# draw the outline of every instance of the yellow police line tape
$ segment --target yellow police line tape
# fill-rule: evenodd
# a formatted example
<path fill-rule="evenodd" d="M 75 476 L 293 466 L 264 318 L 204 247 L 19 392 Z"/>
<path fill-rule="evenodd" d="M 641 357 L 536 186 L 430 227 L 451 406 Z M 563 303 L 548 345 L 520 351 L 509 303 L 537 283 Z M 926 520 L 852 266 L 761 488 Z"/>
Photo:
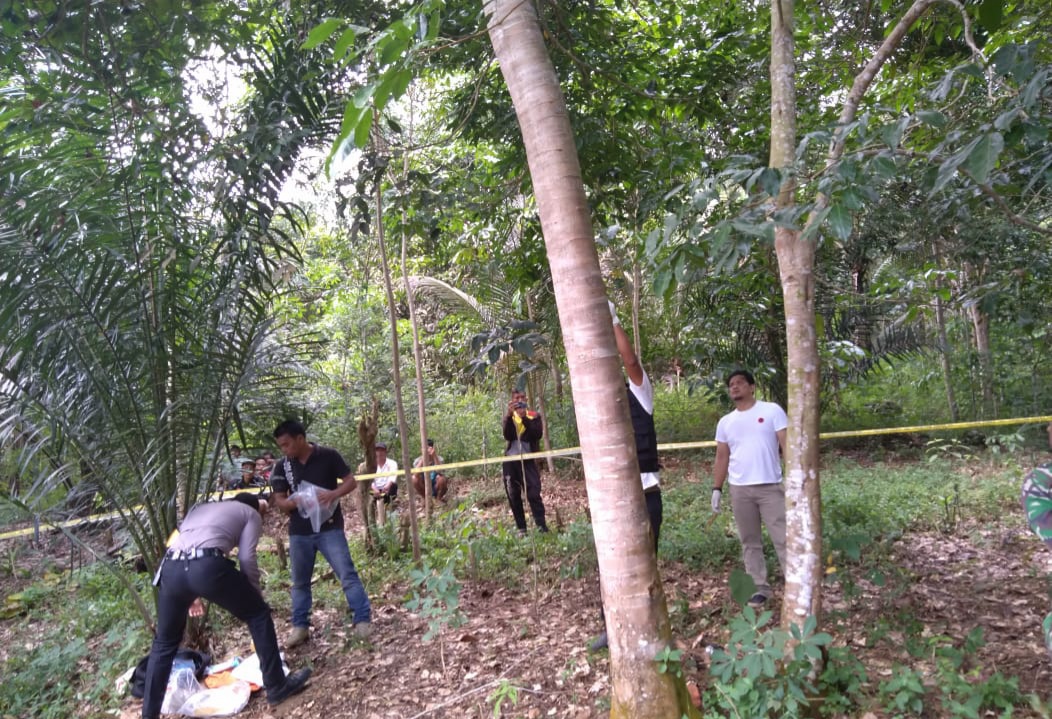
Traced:
<path fill-rule="evenodd" d="M 947 430 L 957 430 L 987 427 L 1052 422 L 1052 415 L 1034 417 L 965 422 L 820 433 L 819 439 L 828 439 Z M 475 466 L 483 466 L 508 461 L 508 457 L 502 456 L 412 468 L 407 471 L 413 474 Z M 109 512 L 83 518 L 55 523 L 46 523 L 51 528 L 68 528 L 84 524 L 119 518 L 120 512 Z M 580 446 L 562 449 L 514 455 L 515 460 L 574 456 L 580 454 Z M 657 446 L 659 451 L 665 451 L 716 447 L 716 441 L 664 443 Z M 38 528 L 32 527 L 0 533 L 0 541 L 35 534 Z M 380 477 L 405 475 L 406 470 L 401 469 L 397 471 L 356 475 L 355 479 L 360 483 Z M 220 499 L 224 496 L 235 493 L 233 489 L 210 494 L 208 499 Z"/>

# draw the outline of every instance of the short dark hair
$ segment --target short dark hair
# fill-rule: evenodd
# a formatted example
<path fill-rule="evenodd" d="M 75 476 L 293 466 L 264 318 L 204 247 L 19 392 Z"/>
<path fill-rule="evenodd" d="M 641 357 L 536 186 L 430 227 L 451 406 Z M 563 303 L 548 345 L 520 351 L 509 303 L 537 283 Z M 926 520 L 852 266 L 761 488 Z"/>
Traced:
<path fill-rule="evenodd" d="M 254 468 L 255 466 L 255 461 L 251 459 L 247 459 L 241 462 L 241 467 L 244 468 L 247 466 Z"/>
<path fill-rule="evenodd" d="M 726 385 L 728 386 L 733 378 L 737 376 L 743 377 L 751 386 L 755 386 L 756 383 L 753 375 L 750 371 L 743 369 L 739 369 L 732 372 L 726 379 Z"/>
<path fill-rule="evenodd" d="M 239 502 L 248 506 L 258 512 L 260 507 L 258 496 L 247 492 L 243 492 L 236 495 L 231 501 Z"/>
<path fill-rule="evenodd" d="M 306 431 L 302 423 L 296 420 L 288 419 L 279 424 L 272 434 L 275 439 L 281 436 L 286 435 L 294 438 L 298 436 L 306 436 Z"/>
<path fill-rule="evenodd" d="M 236 444 L 232 444 L 231 443 L 230 448 L 233 452 L 233 450 L 241 451 L 242 448 L 238 445 Z"/>
<path fill-rule="evenodd" d="M 428 447 L 434 447 L 434 443 L 435 444 L 433 439 L 427 439 L 426 443 Z"/>

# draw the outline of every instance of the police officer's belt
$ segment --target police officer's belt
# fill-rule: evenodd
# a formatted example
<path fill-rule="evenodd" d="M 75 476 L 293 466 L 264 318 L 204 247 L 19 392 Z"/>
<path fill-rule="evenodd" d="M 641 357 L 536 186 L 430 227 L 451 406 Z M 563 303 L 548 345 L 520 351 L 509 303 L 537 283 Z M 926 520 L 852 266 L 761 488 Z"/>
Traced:
<path fill-rule="evenodd" d="M 166 558 L 174 560 L 190 560 L 208 557 L 225 557 L 225 552 L 218 548 L 196 548 L 194 549 L 184 550 L 168 549 L 165 555 Z"/>

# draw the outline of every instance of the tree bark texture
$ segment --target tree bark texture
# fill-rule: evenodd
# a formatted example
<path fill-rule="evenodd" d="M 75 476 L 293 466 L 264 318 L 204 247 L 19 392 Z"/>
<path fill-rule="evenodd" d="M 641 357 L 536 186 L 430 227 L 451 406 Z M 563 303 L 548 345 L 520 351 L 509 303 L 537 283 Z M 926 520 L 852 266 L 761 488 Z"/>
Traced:
<path fill-rule="evenodd" d="M 820 363 L 817 343 L 814 298 L 814 235 L 804 235 L 798 230 L 780 226 L 775 229 L 775 245 L 783 293 L 787 344 L 788 421 L 784 478 L 786 493 L 786 560 L 782 620 L 783 628 L 795 624 L 802 625 L 807 616 L 820 617 L 821 603 L 820 583 L 822 578 L 821 513 L 818 456 L 820 397 Z M 770 167 L 786 171 L 777 202 L 779 208 L 791 206 L 795 201 L 795 182 L 793 173 L 796 139 L 796 107 L 792 0 L 775 0 L 772 4 L 772 48 L 770 70 L 772 87 Z"/>
<path fill-rule="evenodd" d="M 522 0 L 487 0 L 484 5 L 492 44 L 511 96 L 523 137 L 551 269 L 576 410 L 609 639 L 612 683 L 611 717 L 680 719 L 683 715 L 698 716 L 688 698 L 682 679 L 658 672 L 657 654 L 670 645 L 671 633 L 644 502 L 622 374 L 572 131 L 564 100 L 542 37 L 534 5 Z"/>

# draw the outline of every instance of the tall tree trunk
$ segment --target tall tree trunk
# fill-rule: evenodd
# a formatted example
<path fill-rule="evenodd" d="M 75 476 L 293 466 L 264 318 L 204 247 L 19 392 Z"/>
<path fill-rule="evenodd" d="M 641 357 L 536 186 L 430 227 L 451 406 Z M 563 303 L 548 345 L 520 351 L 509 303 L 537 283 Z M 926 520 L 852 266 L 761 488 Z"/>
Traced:
<path fill-rule="evenodd" d="M 612 685 L 611 717 L 680 719 L 684 715 L 697 716 L 681 678 L 659 671 L 655 657 L 671 644 L 671 633 L 645 506 L 625 393 L 621 389 L 623 381 L 574 140 L 562 92 L 546 50 L 533 3 L 516 0 L 486 0 L 484 6 L 490 37 L 516 112 L 523 137 L 553 279 L 581 438 L 582 453 L 610 645 Z"/>
<path fill-rule="evenodd" d="M 402 209 L 401 271 L 403 283 L 406 292 L 411 326 L 418 411 L 418 424 L 420 444 L 420 454 L 423 467 L 429 466 L 430 458 L 427 448 L 427 423 L 426 404 L 423 383 L 423 367 L 416 310 L 415 295 L 410 285 L 407 262 L 408 238 L 405 227 L 409 224 L 405 208 Z M 429 476 L 426 472 L 421 475 L 424 488 L 425 516 L 430 523 L 432 513 L 432 490 Z M 409 122 L 406 130 L 408 139 L 413 137 L 415 103 L 409 102 Z M 402 172 L 400 180 L 405 183 L 408 177 L 410 152 L 403 152 Z M 406 463 L 405 468 L 408 481 L 407 492 L 414 492 L 412 479 L 411 466 Z"/>
<path fill-rule="evenodd" d="M 407 266 L 407 236 L 403 229 L 401 252 L 401 266 L 403 282 L 406 290 L 412 333 L 412 345 L 415 368 L 415 381 L 418 409 L 418 424 L 422 464 L 425 468 L 429 465 L 430 459 L 427 449 L 427 427 L 426 406 L 423 382 L 423 369 L 414 295 L 410 287 Z M 432 512 L 432 493 L 431 484 L 428 480 L 429 475 L 425 472 L 422 476 L 424 489 L 425 515 L 430 522 Z M 411 466 L 406 464 L 406 475 L 409 481 L 406 491 L 413 494 Z M 408 457 L 407 448 L 402 455 Z"/>
<path fill-rule="evenodd" d="M 802 232 L 783 227 L 775 228 L 775 243 L 785 304 L 788 364 L 788 427 L 786 449 L 787 552 L 786 585 L 782 615 L 782 626 L 801 623 L 808 614 L 820 619 L 821 599 L 821 516 L 818 459 L 819 397 L 819 358 L 815 336 L 814 275 L 815 237 L 831 197 L 820 192 Z M 794 0 L 773 0 L 772 5 L 772 53 L 771 168 L 793 169 L 796 136 L 795 115 L 796 111 L 792 23 Z M 939 0 L 915 0 L 855 78 L 838 118 L 838 125 L 828 153 L 826 167 L 833 167 L 843 155 L 847 131 L 856 116 L 861 99 L 911 26 Z M 777 202 L 779 209 L 794 205 L 795 180 L 791 172 L 784 177 Z M 965 33 L 972 46 L 969 27 Z"/>
<path fill-rule="evenodd" d="M 400 357 L 397 326 L 397 308 L 394 296 L 391 274 L 386 251 L 383 220 L 383 197 L 382 176 L 377 175 L 375 193 L 377 237 L 388 305 L 392 344 L 392 372 L 403 464 L 405 468 L 409 463 L 408 438 L 408 430 L 402 397 L 402 387 L 400 365 Z M 420 546 L 413 491 L 411 485 L 406 491 L 414 562 L 419 564 L 421 560 Z M 410 476 L 407 471 L 406 478 Z"/>
<path fill-rule="evenodd" d="M 775 245 L 783 294 L 786 326 L 788 418 L 785 465 L 786 504 L 786 560 L 782 626 L 802 625 L 807 616 L 821 617 L 821 513 L 818 456 L 820 396 L 820 362 L 817 344 L 814 299 L 814 235 L 803 235 L 798 231 L 779 225 L 775 230 Z M 770 68 L 772 89 L 770 167 L 786 172 L 776 203 L 780 209 L 795 204 L 794 162 L 796 139 L 796 109 L 793 25 L 793 0 L 773 0 L 772 5 L 772 50 Z"/>

